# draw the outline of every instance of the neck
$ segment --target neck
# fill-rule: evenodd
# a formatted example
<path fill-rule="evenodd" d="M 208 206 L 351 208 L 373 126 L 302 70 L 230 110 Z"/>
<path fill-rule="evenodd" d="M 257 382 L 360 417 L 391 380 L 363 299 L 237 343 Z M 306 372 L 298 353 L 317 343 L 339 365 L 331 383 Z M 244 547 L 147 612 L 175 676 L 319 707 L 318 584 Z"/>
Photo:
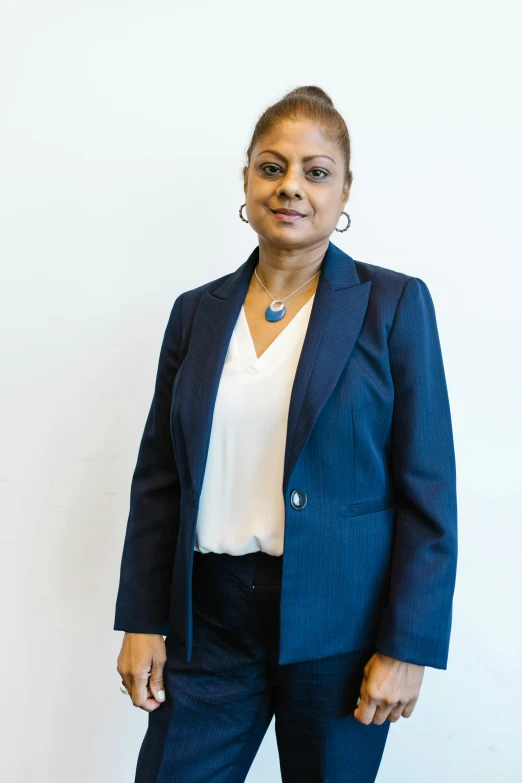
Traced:
<path fill-rule="evenodd" d="M 259 237 L 259 261 L 256 272 L 263 283 L 274 295 L 283 297 L 303 284 L 300 294 L 316 289 L 320 275 L 316 275 L 320 268 L 329 243 L 328 239 L 322 241 L 315 246 L 304 248 L 282 248 Z M 307 280 L 309 285 L 303 285 Z"/>

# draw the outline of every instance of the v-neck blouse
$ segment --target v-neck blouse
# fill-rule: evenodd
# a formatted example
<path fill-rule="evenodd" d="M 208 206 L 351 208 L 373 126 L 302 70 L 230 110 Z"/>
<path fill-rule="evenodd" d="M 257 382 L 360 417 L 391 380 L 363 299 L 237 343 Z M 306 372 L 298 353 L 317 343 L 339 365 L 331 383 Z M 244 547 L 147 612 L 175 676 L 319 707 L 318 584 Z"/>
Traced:
<path fill-rule="evenodd" d="M 239 555 L 260 550 L 275 556 L 283 555 L 285 510 L 282 486 L 288 417 L 291 392 L 314 300 L 315 292 L 261 355 L 257 356 L 243 305 L 232 333 L 219 384 L 212 421 L 208 453 L 197 518 L 195 549 L 203 553 L 212 552 Z"/>

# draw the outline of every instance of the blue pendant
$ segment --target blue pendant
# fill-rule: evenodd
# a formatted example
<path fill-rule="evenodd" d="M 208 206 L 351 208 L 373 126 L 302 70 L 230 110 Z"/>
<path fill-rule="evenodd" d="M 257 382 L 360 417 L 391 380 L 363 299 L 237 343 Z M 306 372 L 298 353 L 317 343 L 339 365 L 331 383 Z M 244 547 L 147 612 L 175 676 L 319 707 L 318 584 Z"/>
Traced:
<path fill-rule="evenodd" d="M 285 316 L 286 312 L 286 308 L 284 304 L 281 300 L 274 300 L 267 308 L 265 312 L 265 316 L 268 321 L 275 322 L 281 320 Z"/>

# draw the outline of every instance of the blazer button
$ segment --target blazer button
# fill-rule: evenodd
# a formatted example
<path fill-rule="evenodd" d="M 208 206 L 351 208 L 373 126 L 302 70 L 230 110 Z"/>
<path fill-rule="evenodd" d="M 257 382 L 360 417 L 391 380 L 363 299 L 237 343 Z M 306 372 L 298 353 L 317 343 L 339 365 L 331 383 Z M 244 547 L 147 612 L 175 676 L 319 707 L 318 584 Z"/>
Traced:
<path fill-rule="evenodd" d="M 307 497 L 305 492 L 301 489 L 295 488 L 291 493 L 290 500 L 291 504 L 294 509 L 299 510 L 305 507 L 307 502 Z"/>

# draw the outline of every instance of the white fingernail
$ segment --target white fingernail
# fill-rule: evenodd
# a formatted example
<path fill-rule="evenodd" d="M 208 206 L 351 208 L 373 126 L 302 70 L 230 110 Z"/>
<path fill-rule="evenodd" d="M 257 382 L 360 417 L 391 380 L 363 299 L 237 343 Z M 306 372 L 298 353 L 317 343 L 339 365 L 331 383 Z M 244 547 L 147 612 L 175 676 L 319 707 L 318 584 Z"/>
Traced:
<path fill-rule="evenodd" d="M 161 700 L 164 700 L 165 698 L 165 694 L 163 690 L 159 690 L 157 693 L 157 698 Z"/>

